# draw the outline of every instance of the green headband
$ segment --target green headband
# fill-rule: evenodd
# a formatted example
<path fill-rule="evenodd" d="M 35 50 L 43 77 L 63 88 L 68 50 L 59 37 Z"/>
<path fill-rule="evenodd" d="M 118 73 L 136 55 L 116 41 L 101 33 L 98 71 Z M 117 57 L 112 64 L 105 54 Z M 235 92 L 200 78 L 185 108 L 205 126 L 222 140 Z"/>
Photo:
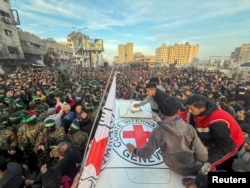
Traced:
<path fill-rule="evenodd" d="M 56 92 L 54 91 L 49 91 L 48 94 L 54 94 Z"/>
<path fill-rule="evenodd" d="M 45 123 L 45 127 L 51 127 L 55 125 L 55 122 L 51 122 L 49 123 Z"/>
<path fill-rule="evenodd" d="M 16 102 L 16 107 L 20 107 L 24 108 L 24 105 L 17 103 Z"/>
<path fill-rule="evenodd" d="M 9 117 L 10 121 L 14 121 L 22 118 L 22 115 L 21 114 L 17 116 L 11 116 Z"/>
<path fill-rule="evenodd" d="M 3 100 L 7 103 L 12 102 L 14 100 L 10 98 L 6 98 Z"/>
<path fill-rule="evenodd" d="M 23 122 L 24 123 L 28 123 L 36 119 L 36 115 L 33 115 L 29 117 L 24 119 Z"/>
<path fill-rule="evenodd" d="M 41 100 L 40 97 L 35 97 L 32 99 L 37 100 Z"/>
<path fill-rule="evenodd" d="M 38 108 L 38 105 L 35 109 L 38 113 L 39 111 L 39 113 L 44 111 L 45 109 L 45 107 L 41 106 L 41 108 L 39 108 L 40 106 Z"/>
<path fill-rule="evenodd" d="M 100 100 L 100 98 L 95 98 L 94 100 L 95 102 L 99 102 Z"/>
<path fill-rule="evenodd" d="M 76 130 L 80 130 L 80 127 L 73 123 L 70 125 L 70 126 Z"/>
<path fill-rule="evenodd" d="M 94 110 L 95 107 L 92 105 L 90 106 L 88 106 L 84 107 L 88 110 L 92 110 L 90 109 Z"/>

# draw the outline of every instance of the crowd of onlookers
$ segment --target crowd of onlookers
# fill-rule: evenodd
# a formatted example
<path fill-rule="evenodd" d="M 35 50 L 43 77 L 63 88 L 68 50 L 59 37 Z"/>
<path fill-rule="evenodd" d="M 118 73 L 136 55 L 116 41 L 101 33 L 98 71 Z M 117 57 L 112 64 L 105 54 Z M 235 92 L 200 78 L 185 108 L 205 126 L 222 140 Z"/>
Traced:
<path fill-rule="evenodd" d="M 80 177 L 76 174 L 81 170 L 81 165 L 83 154 L 85 150 L 87 142 L 93 129 L 93 123 L 97 115 L 97 110 L 103 96 L 105 88 L 111 74 L 112 68 L 108 67 L 91 69 L 82 68 L 76 69 L 66 69 L 62 67 L 52 71 L 45 68 L 30 68 L 23 70 L 17 70 L 10 74 L 0 75 L 0 168 L 0 187 L 17 187 L 18 183 L 27 187 L 40 187 L 43 183 L 44 187 L 48 187 L 56 182 L 56 173 L 59 178 L 58 182 L 64 185 L 64 187 L 70 187 L 75 177 Z M 170 96 L 175 96 L 183 101 L 192 94 L 201 94 L 213 101 L 217 103 L 219 107 L 230 113 L 238 122 L 245 134 L 250 134 L 250 81 L 237 81 L 220 72 L 216 71 L 203 70 L 192 67 L 186 68 L 177 68 L 173 66 L 158 68 L 150 68 L 144 65 L 139 65 L 118 66 L 114 69 L 117 77 L 116 97 L 124 99 L 142 100 L 147 96 L 146 85 L 149 79 L 153 77 L 158 77 L 160 85 L 165 88 L 165 92 Z M 14 177 L 16 181 L 11 181 Z"/>
<path fill-rule="evenodd" d="M 60 67 L 53 71 L 43 68 L 30 68 L 23 70 L 18 70 L 12 73 L 0 76 L 0 177 L 0 187 L 21 187 L 25 184 L 26 187 L 55 187 L 56 174 L 63 178 L 60 179 L 65 188 L 70 186 L 80 170 L 84 152 L 89 139 L 92 135 L 89 134 L 95 129 L 94 124 L 98 115 L 98 108 L 103 96 L 107 81 L 109 77 L 110 68 L 84 69 L 67 69 L 64 67 Z"/>

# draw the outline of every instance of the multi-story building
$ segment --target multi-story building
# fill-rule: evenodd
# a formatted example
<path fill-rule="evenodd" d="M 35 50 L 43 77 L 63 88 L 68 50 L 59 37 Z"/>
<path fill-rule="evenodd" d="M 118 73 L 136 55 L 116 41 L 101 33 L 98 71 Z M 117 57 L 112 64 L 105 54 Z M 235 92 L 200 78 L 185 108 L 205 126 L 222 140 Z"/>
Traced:
<path fill-rule="evenodd" d="M 118 45 L 118 63 L 125 63 L 133 61 L 133 43 L 127 43 L 126 45 L 122 44 Z"/>
<path fill-rule="evenodd" d="M 168 65 L 176 63 L 179 65 L 185 65 L 191 62 L 194 57 L 195 59 L 198 55 L 199 47 L 198 45 L 192 46 L 188 42 L 184 45 L 175 44 L 171 46 L 167 46 L 166 44 L 162 44 L 162 46 L 156 49 L 155 54 L 156 58 L 156 62 L 160 62 L 164 65 Z"/>
<path fill-rule="evenodd" d="M 69 62 L 70 58 L 72 57 L 73 53 L 72 49 L 63 44 L 58 43 L 52 39 L 42 39 L 35 35 L 17 28 L 16 25 L 20 25 L 19 16 L 17 10 L 11 9 L 10 0 L 1 0 L 0 3 L 0 61 L 0 65 L 6 69 L 13 70 L 13 66 L 27 66 L 31 65 L 37 61 L 43 60 L 51 63 L 55 63 L 55 61 L 59 63 Z"/>
<path fill-rule="evenodd" d="M 90 39 L 90 37 L 81 33 L 82 32 L 76 32 L 74 31 L 67 36 L 67 46 L 71 48 L 73 51 L 73 56 L 72 58 L 73 64 L 77 65 L 81 65 L 85 67 L 96 67 L 103 59 L 102 55 L 103 49 L 103 40 L 101 39 Z"/>
<path fill-rule="evenodd" d="M 20 30 L 19 29 L 18 33 L 23 51 L 25 57 L 25 61 L 21 64 L 28 64 L 35 63 L 36 60 L 40 60 L 43 53 L 45 53 L 46 49 L 45 43 L 37 36 L 28 32 L 27 32 Z"/>
<path fill-rule="evenodd" d="M 25 58 L 25 62 L 23 62 L 23 65 L 31 65 L 29 64 L 34 63 L 38 60 L 42 60 L 44 61 L 46 65 L 50 66 L 50 64 L 60 63 L 64 63 L 69 62 L 73 54 L 73 50 L 69 47 L 64 44 L 58 43 L 53 39 L 41 39 L 40 37 L 36 36 L 33 34 L 19 30 L 18 32 Z"/>
<path fill-rule="evenodd" d="M 24 56 L 23 52 L 19 38 L 17 27 L 15 26 L 20 24 L 18 13 L 16 10 L 11 9 L 11 6 L 9 0 L 1 0 L 0 3 L 0 55 L 0 65 L 3 66 L 11 66 L 14 64 L 18 64 L 21 62 L 20 61 L 24 60 Z"/>
<path fill-rule="evenodd" d="M 244 64 L 242 63 L 250 62 L 250 44 L 242 44 L 242 46 L 240 47 L 235 48 L 234 52 L 231 53 L 231 55 L 230 59 L 232 59 L 239 65 Z"/>

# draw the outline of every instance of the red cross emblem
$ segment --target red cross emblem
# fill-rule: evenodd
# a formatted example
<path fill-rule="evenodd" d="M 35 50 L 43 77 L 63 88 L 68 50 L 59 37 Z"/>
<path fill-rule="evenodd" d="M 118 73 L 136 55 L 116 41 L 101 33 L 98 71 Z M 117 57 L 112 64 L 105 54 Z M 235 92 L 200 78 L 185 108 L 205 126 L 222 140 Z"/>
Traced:
<path fill-rule="evenodd" d="M 140 148 L 144 146 L 147 142 L 147 140 L 150 136 L 151 132 L 147 131 L 145 131 L 143 130 L 143 126 L 140 124 L 134 124 L 133 127 L 133 131 L 123 131 L 123 138 L 134 138 L 136 143 L 136 147 Z"/>

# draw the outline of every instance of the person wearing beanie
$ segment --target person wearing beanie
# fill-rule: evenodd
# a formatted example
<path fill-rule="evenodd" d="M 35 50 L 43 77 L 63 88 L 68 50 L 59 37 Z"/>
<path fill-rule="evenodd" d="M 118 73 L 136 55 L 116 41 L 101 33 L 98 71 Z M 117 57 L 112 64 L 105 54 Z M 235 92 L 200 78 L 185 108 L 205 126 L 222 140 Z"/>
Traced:
<path fill-rule="evenodd" d="M 39 122 L 43 122 L 48 115 L 47 116 L 47 111 L 45 106 L 41 104 L 40 104 L 36 106 L 34 110 L 37 112 L 37 119 Z"/>
<path fill-rule="evenodd" d="M 14 99 L 13 94 L 14 94 L 12 89 L 7 89 L 5 93 L 5 98 L 3 100 L 5 101 L 3 101 L 8 107 L 13 101 L 14 103 Z"/>
<path fill-rule="evenodd" d="M 0 155 L 6 156 L 10 155 L 14 155 L 16 153 L 17 147 L 17 140 L 15 135 L 13 131 L 9 129 L 0 129 Z"/>
<path fill-rule="evenodd" d="M 36 107 L 38 105 L 44 105 L 44 106 L 47 111 L 50 107 L 49 106 L 45 101 L 46 100 L 41 100 L 41 98 L 39 96 L 35 95 L 33 96 L 32 97 L 32 101 L 31 99 L 30 103 L 35 103 Z"/>
<path fill-rule="evenodd" d="M 1 113 L 0 118 L 0 129 L 4 129 L 9 126 L 10 126 L 9 118 L 8 115 L 2 115 Z"/>
<path fill-rule="evenodd" d="M 181 101 L 175 97 L 167 97 L 162 101 L 163 105 L 162 111 L 163 115 L 163 119 L 159 122 L 158 121 L 159 126 L 154 129 L 146 145 L 141 148 L 137 148 L 137 146 L 130 143 L 127 144 L 127 148 L 133 155 L 144 158 L 150 158 L 157 149 L 160 148 L 165 164 L 173 171 L 178 174 L 185 176 L 194 176 L 198 174 L 203 166 L 206 162 L 208 158 L 208 152 L 206 148 L 202 143 L 197 134 L 195 129 L 189 124 L 179 117 L 179 112 L 182 106 Z M 158 118 L 154 118 L 155 121 Z"/>
<path fill-rule="evenodd" d="M 87 100 L 83 102 L 83 110 L 87 112 L 88 113 L 93 112 L 95 109 L 95 107 L 93 103 L 91 102 L 89 101 L 91 100 Z"/>
<path fill-rule="evenodd" d="M 28 114 L 30 115 L 26 115 L 22 121 L 23 124 L 21 126 L 18 130 L 17 133 L 18 146 L 20 150 L 24 152 L 28 152 L 33 151 L 33 149 L 36 143 L 36 139 L 37 139 L 39 134 L 42 129 L 43 123 L 41 122 L 37 122 L 37 117 L 36 115 Z"/>
<path fill-rule="evenodd" d="M 67 136 L 67 140 L 71 145 L 71 146 L 76 148 L 80 150 L 82 152 L 84 152 L 87 142 L 88 138 L 88 134 L 85 132 L 81 130 L 80 131 L 80 127 L 79 122 L 74 122 L 70 125 Z"/>
<path fill-rule="evenodd" d="M 17 111 L 19 112 L 15 112 L 11 114 L 10 113 L 9 120 L 11 124 L 11 128 L 15 134 L 16 132 L 17 134 L 17 131 L 20 127 L 22 124 L 22 120 L 25 116 L 26 114 L 21 111 Z"/>
<path fill-rule="evenodd" d="M 27 108 L 26 104 L 20 101 L 13 101 L 13 102 L 9 104 L 8 110 L 9 114 L 11 114 L 18 111 L 23 110 L 27 110 Z"/>
<path fill-rule="evenodd" d="M 42 162 L 48 164 L 50 161 L 50 151 L 61 142 L 66 140 L 66 135 L 63 127 L 56 127 L 56 123 L 55 120 L 51 119 L 49 119 L 44 122 L 44 126 L 42 130 L 39 134 L 35 144 L 34 151 L 37 152 L 39 157 Z"/>

